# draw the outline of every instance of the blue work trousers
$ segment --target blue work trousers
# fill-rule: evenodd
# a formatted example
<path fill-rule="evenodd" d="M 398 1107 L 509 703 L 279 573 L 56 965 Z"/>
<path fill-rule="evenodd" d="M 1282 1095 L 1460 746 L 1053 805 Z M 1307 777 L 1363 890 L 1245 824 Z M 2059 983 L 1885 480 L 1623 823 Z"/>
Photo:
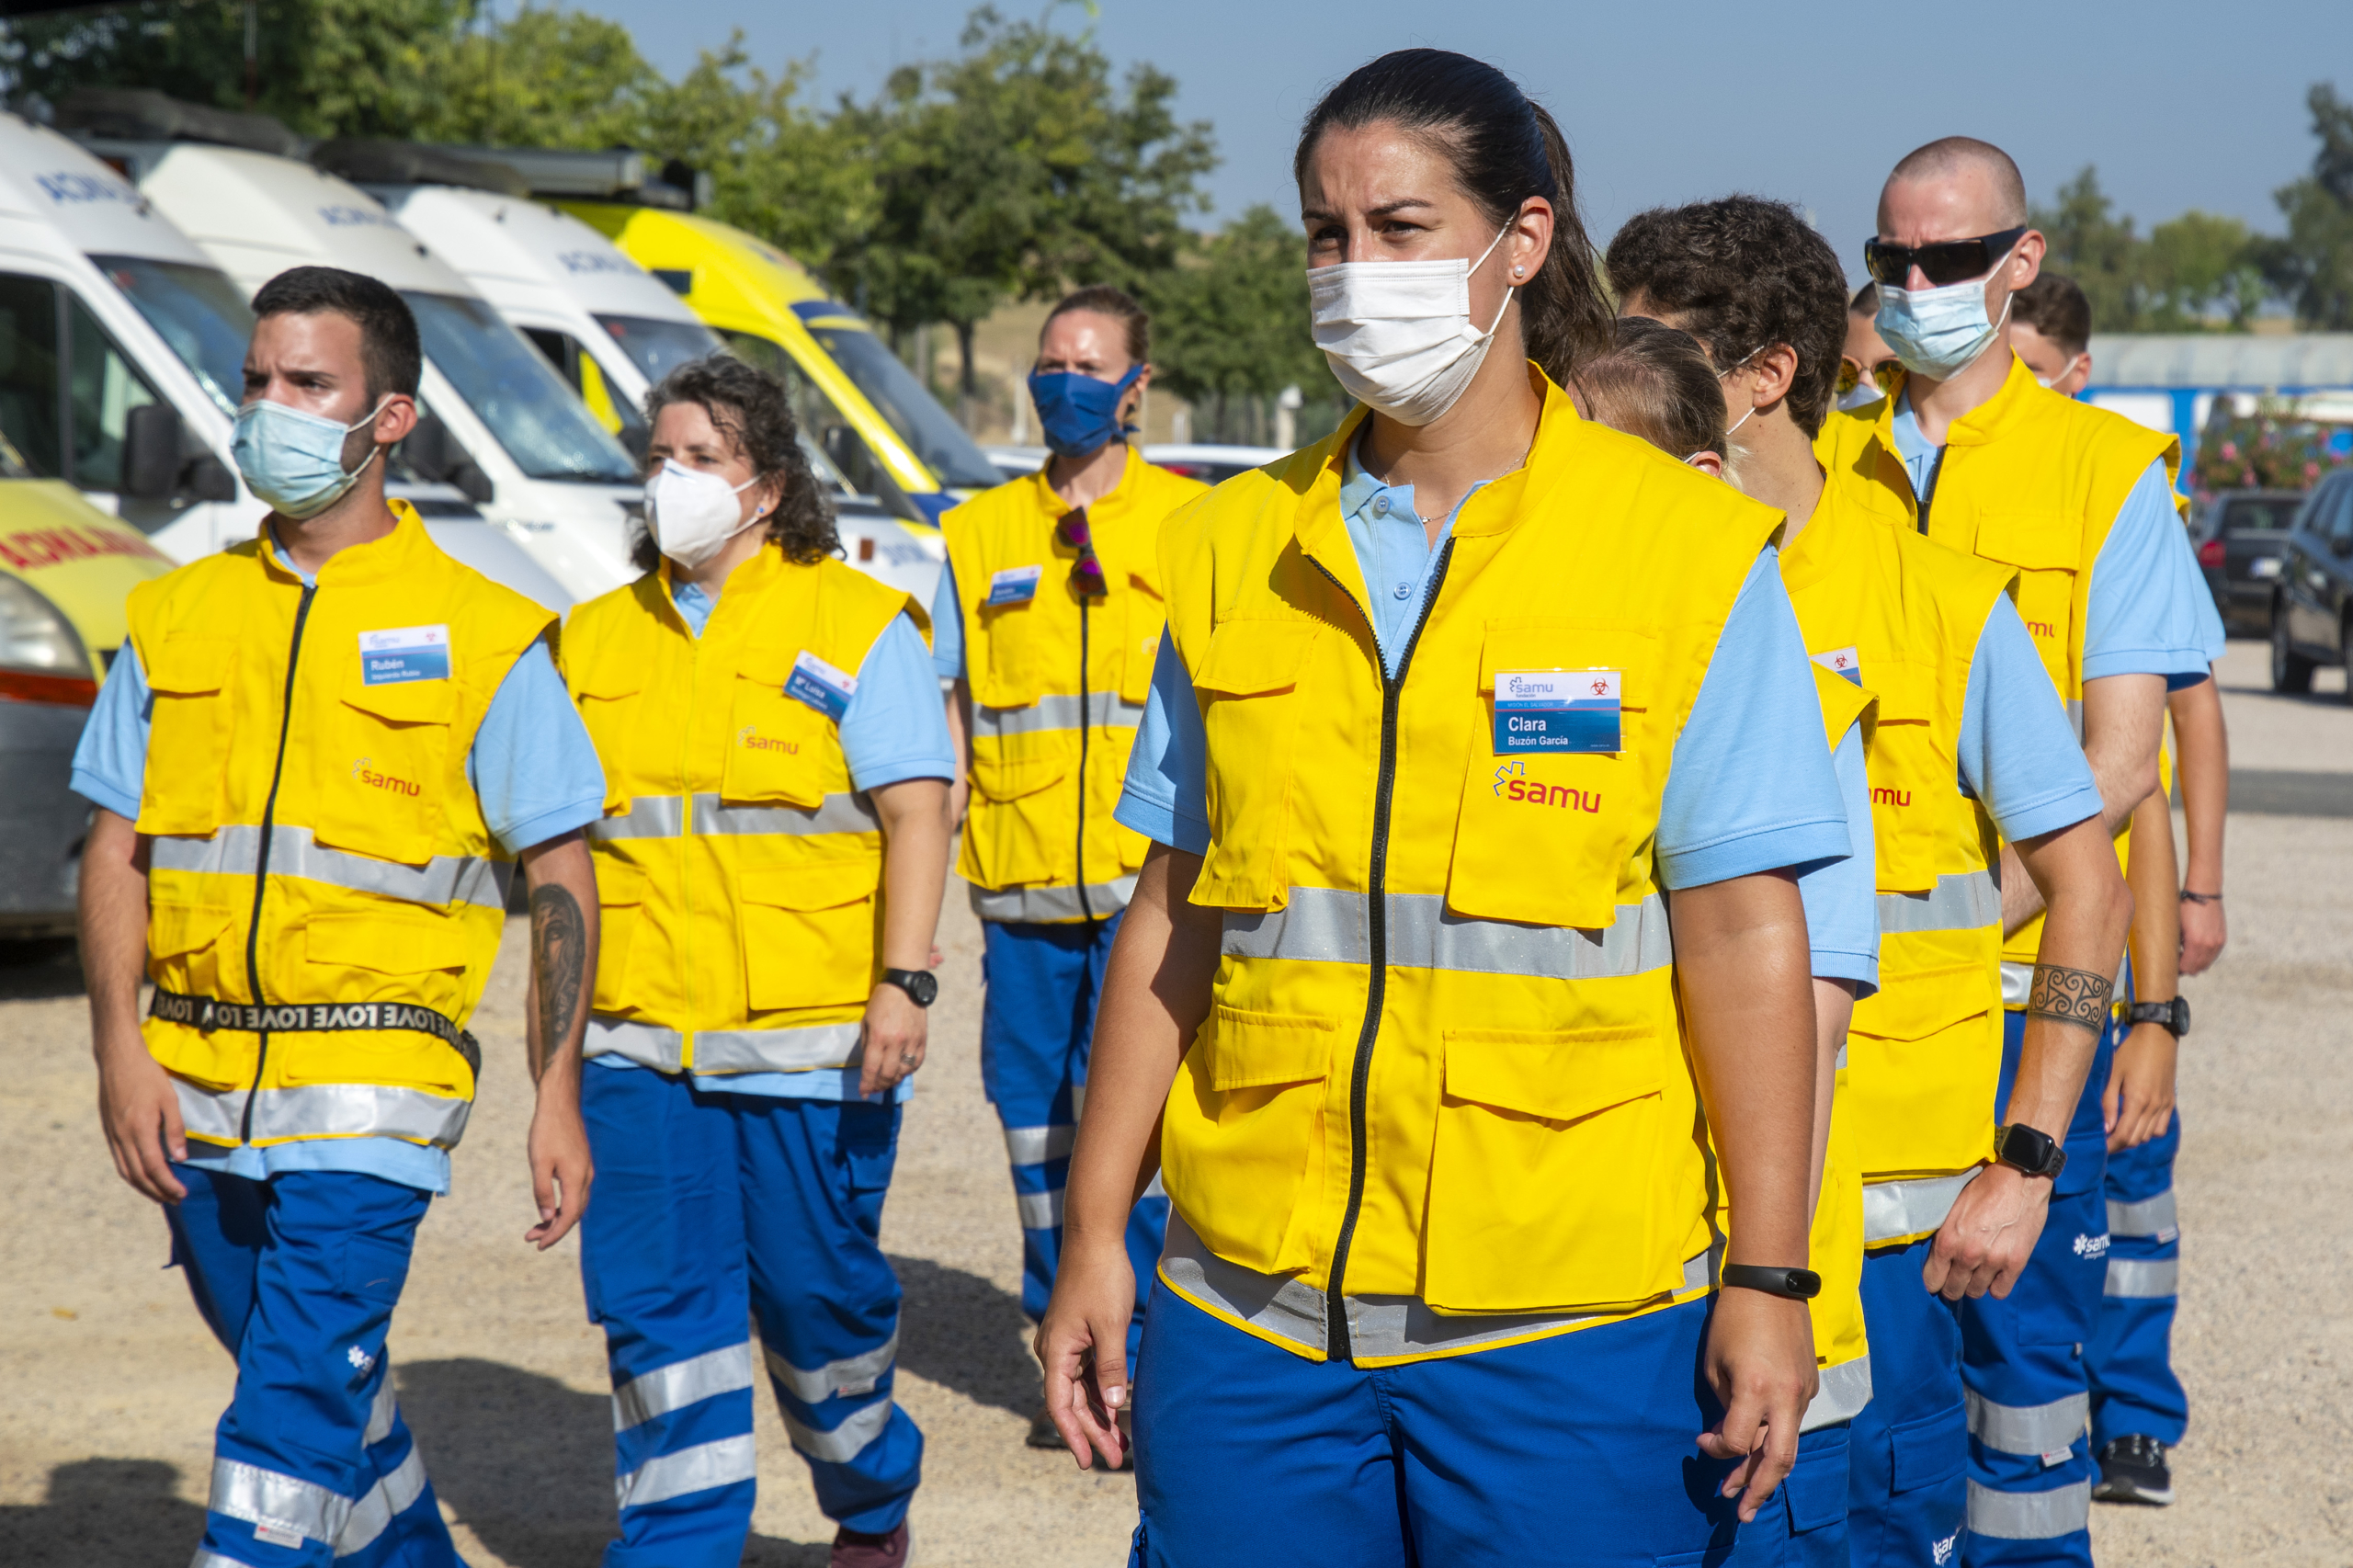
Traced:
<path fill-rule="evenodd" d="M 1130 1568 L 1212 1568 L 1280 1561 L 1291 1568 L 1375 1568 L 1576 1565 L 1580 1568 L 1695 1568 L 1726 1563 L 1735 1538 L 1734 1503 L 1716 1495 L 1730 1466 L 1701 1455 L 1695 1439 L 1722 1416 L 1700 1364 L 1711 1303 L 1701 1300 L 1619 1323 L 1479 1352 L 1373 1369 L 1306 1359 L 1217 1319 L 1160 1285 L 1148 1316 L 1134 1407 L 1140 1513 Z"/>
<path fill-rule="evenodd" d="M 1052 1290 L 1059 1256 L 1069 1158 L 1084 1098 L 1094 1025 L 1105 970 L 1121 917 L 1101 921 L 1054 924 L 984 922 L 983 977 L 986 984 L 981 1040 L 983 1082 L 1003 1127 L 1023 1238 L 1022 1310 L 1033 1320 L 1042 1319 Z M 1168 1204 L 1156 1181 L 1131 1211 L 1126 1244 L 1136 1279 L 1136 1314 L 1130 1326 L 1128 1351 L 1131 1366 L 1140 1346 L 1144 1311 L 1165 1233 Z"/>
<path fill-rule="evenodd" d="M 1727 1568 L 1850 1568 L 1850 1546 L 1847 1524 L 1851 1422 L 1843 1420 L 1802 1433 L 1797 1461 L 1786 1481 L 1760 1508 L 1755 1519 L 1740 1527 Z"/>
<path fill-rule="evenodd" d="M 460 1564 L 415 1446 L 393 1399 L 385 1337 L 408 1270 L 415 1233 L 431 1200 L 426 1192 L 369 1176 L 339 1172 L 290 1172 L 260 1182 L 183 1163 L 174 1167 L 188 1196 L 166 1211 L 174 1249 L 199 1309 L 239 1368 L 233 1400 L 218 1425 L 206 1529 L 195 1568 L 450 1568 Z"/>
<path fill-rule="evenodd" d="M 1933 1237 L 1866 1253 L 1860 1284 L 1872 1377 L 1872 1399 L 1850 1424 L 1847 1533 L 1853 1568 L 1904 1568 L 1953 1562 L 1965 1515 L 1968 1449 L 1958 1308 L 1925 1288 L 1924 1272 Z"/>
<path fill-rule="evenodd" d="M 714 1093 L 677 1075 L 588 1065 L 581 1097 L 597 1176 L 583 1225 L 582 1277 L 591 1316 L 608 1334 L 621 1539 L 606 1550 L 606 1568 L 733 1568 L 745 1551 L 756 1494 L 753 1320 L 789 1439 L 811 1468 L 820 1509 L 843 1527 L 886 1533 L 902 1522 L 920 1477 L 922 1434 L 892 1399 L 901 1289 L 876 1241 L 902 1114 L 899 1106 Z"/>
<path fill-rule="evenodd" d="M 2177 1111 L 2163 1134 L 2144 1144 L 2109 1155 L 2105 1191 L 2109 1243 L 2104 1295 L 2088 1358 L 2091 1386 L 2092 1446 L 2095 1453 L 2118 1437 L 2131 1435 L 2150 1436 L 2169 1447 L 2179 1443 L 2187 1428 L 2187 1394 L 2170 1363 L 2170 1336 L 2177 1307 L 2179 1237 L 2172 1173 L 2182 1131 Z"/>
<path fill-rule="evenodd" d="M 2085 1354 L 2097 1326 L 2108 1267 L 2109 1240 L 2104 1189 L 2107 1156 L 2102 1101 L 2117 1038 L 2113 1024 L 2105 1028 L 2066 1138 L 2067 1165 L 2055 1182 L 2043 1233 L 2009 1296 L 1966 1299 L 1961 1305 L 1963 1377 L 1969 1394 L 1970 1481 L 1963 1562 L 1970 1568 L 2069 1564 L 2090 1568 L 2089 1494 L 2097 1471 L 2087 1440 L 2090 1391 Z M 2005 1018 L 2005 1055 L 1995 1106 L 2006 1107 L 2018 1069 L 2025 1017 L 2012 1009 Z"/>

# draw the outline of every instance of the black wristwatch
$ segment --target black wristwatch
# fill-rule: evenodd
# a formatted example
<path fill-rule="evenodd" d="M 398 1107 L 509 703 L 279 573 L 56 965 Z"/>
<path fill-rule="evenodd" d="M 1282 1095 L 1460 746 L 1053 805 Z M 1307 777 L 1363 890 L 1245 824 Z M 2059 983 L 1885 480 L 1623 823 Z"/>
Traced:
<path fill-rule="evenodd" d="M 899 987 L 917 1007 L 927 1008 L 935 1002 L 938 993 L 938 980 L 936 974 L 928 971 L 915 971 L 886 968 L 881 971 L 881 982 Z"/>
<path fill-rule="evenodd" d="M 2129 1006 L 2126 1018 L 2130 1024 L 2158 1023 L 2177 1040 L 2187 1035 L 2191 1027 L 2189 1005 L 2184 997 L 2177 995 L 2169 1002 L 2135 1002 Z"/>
<path fill-rule="evenodd" d="M 1997 1160 L 2030 1176 L 2057 1178 L 2068 1161 L 2063 1144 L 2038 1130 L 2018 1123 L 1997 1127 L 1995 1142 Z"/>
<path fill-rule="evenodd" d="M 1726 1264 L 1721 1270 L 1722 1283 L 1727 1287 L 1749 1289 L 1790 1300 L 1810 1301 L 1820 1293 L 1821 1280 L 1818 1273 L 1802 1268 Z"/>

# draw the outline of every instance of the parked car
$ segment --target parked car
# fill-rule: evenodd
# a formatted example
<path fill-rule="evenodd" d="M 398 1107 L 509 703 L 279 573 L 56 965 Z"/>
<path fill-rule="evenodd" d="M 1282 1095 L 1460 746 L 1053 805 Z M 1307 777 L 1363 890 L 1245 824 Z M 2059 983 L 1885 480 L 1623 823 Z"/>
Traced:
<path fill-rule="evenodd" d="M 2226 631 L 2234 635 L 2268 638 L 2270 632 L 2272 602 L 2278 588 L 2282 551 L 2305 493 L 2290 491 L 2235 490 L 2218 493 L 2197 515 L 2191 542 Z"/>
<path fill-rule="evenodd" d="M 1142 449 L 1145 460 L 1183 476 L 1214 486 L 1242 472 L 1256 469 L 1289 455 L 1284 449 L 1268 447 L 1196 443 L 1192 444 L 1154 444 Z"/>
<path fill-rule="evenodd" d="M 2353 472 L 2327 477 L 2306 497 L 2285 540 L 2270 609 L 2271 678 L 2274 690 L 2285 693 L 2308 692 L 2316 666 L 2346 665 L 2348 643 L 2353 638 Z"/>

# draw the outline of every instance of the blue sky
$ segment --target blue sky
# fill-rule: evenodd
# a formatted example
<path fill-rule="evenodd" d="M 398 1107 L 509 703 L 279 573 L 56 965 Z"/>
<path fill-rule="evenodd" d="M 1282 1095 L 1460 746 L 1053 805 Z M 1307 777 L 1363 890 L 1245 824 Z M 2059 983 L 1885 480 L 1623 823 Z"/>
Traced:
<path fill-rule="evenodd" d="M 1880 179 L 1902 153 L 1938 135 L 1960 132 L 1989 138 L 2013 152 L 2039 200 L 2087 163 L 2143 229 L 2194 206 L 2277 231 L 2271 190 L 2308 170 L 2314 146 L 2302 98 L 2309 84 L 2334 74 L 2341 93 L 2353 94 L 2353 6 L 2345 0 L 2274 0 L 2237 10 L 2161 0 L 2129 5 L 2050 0 L 2030 8 L 1973 1 L 1939 6 L 1703 0 L 1649 6 L 1376 0 L 1305 6 L 1279 0 L 1102 0 L 1097 19 L 1064 5 L 1057 26 L 1088 27 L 1118 64 L 1148 60 L 1179 80 L 1183 115 L 1211 121 L 1224 162 L 1211 181 L 1220 216 L 1261 200 L 1295 214 L 1287 171 L 1298 123 L 1324 88 L 1359 62 L 1391 48 L 1427 45 L 1460 50 L 1500 64 L 1556 112 L 1573 145 L 1586 216 L 1598 243 L 1642 207 L 1744 190 L 1784 198 L 1812 211 L 1855 278 Z M 814 55 L 819 92 L 870 94 L 892 65 L 952 52 L 968 8 L 961 0 L 864 0 L 833 5 L 717 0 L 682 9 L 674 0 L 585 0 L 585 7 L 625 23 L 653 62 L 674 75 L 740 26 L 756 60 L 767 65 Z M 1000 10 L 1035 15 L 1017 0 Z"/>

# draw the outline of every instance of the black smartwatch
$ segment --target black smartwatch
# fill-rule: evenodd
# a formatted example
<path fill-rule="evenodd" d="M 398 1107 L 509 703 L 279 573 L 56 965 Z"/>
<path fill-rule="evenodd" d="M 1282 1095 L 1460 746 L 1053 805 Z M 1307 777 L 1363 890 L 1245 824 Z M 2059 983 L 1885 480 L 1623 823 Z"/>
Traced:
<path fill-rule="evenodd" d="M 2040 1131 L 2021 1124 L 1997 1126 L 1995 1142 L 1997 1159 L 2028 1176 L 2055 1179 L 2064 1168 L 2068 1157 L 2061 1143 Z"/>
<path fill-rule="evenodd" d="M 2190 1009 L 2186 998 L 2177 995 L 2169 1002 L 2137 1002 L 2129 1006 L 2126 1018 L 2130 1024 L 2158 1023 L 2177 1040 L 2187 1035 L 2190 1028 Z"/>
<path fill-rule="evenodd" d="M 880 978 L 882 983 L 896 986 L 904 992 L 916 1006 L 927 1009 L 935 1001 L 938 994 L 938 980 L 936 974 L 928 971 L 915 971 L 887 968 L 881 971 Z"/>
<path fill-rule="evenodd" d="M 1721 1277 L 1723 1286 L 1753 1290 L 1785 1299 L 1805 1301 L 1816 1297 L 1822 1287 L 1818 1273 L 1802 1268 L 1727 1264 L 1722 1267 Z"/>

